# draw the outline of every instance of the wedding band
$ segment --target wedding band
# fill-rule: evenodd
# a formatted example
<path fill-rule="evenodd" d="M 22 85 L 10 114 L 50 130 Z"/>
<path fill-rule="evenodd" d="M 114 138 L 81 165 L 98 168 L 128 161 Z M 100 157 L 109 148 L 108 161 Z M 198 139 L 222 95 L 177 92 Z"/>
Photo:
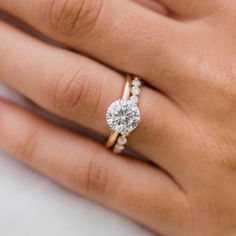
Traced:
<path fill-rule="evenodd" d="M 109 107 L 106 113 L 106 120 L 111 132 L 106 144 L 106 147 L 112 150 L 114 153 L 119 154 L 123 151 L 127 142 L 127 138 L 134 129 L 136 129 L 141 120 L 140 110 L 139 110 L 138 105 L 141 83 L 141 81 L 139 77 L 128 74 L 126 77 L 126 82 L 122 98 L 113 102 Z"/>

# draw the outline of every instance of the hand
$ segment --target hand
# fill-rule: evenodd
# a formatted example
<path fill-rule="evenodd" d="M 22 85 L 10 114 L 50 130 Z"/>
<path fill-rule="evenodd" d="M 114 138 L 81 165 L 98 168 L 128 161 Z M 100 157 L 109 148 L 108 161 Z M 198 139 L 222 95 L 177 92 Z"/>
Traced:
<path fill-rule="evenodd" d="M 181 0 L 161 0 L 168 7 L 169 17 L 158 14 L 130 1 L 118 1 L 86 0 L 80 1 L 66 0 L 54 1 L 0 0 L 0 8 L 30 24 L 38 30 L 81 54 L 50 46 L 13 28 L 5 23 L 0 22 L 0 76 L 3 81 L 51 112 L 89 128 L 107 137 L 109 133 L 104 117 L 107 107 L 115 100 L 121 97 L 124 84 L 123 77 L 115 70 L 140 75 L 150 86 L 143 87 L 140 99 L 140 109 L 142 113 L 142 121 L 137 129 L 129 138 L 129 147 L 147 157 L 154 165 L 114 155 L 98 143 L 49 123 L 5 101 L 1 101 L 0 112 L 0 143 L 3 148 L 29 165 L 68 187 L 110 207 L 165 235 L 182 236 L 236 235 L 236 135 L 236 89 L 235 82 L 236 46 L 235 42 L 236 34 L 236 3 L 232 0 L 223 1 L 217 0 L 193 1 Z"/>

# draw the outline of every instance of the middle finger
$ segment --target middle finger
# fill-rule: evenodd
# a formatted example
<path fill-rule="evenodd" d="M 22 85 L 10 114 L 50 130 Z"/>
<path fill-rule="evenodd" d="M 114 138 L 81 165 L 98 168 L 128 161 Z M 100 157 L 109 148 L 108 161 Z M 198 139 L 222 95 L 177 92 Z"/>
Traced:
<path fill-rule="evenodd" d="M 186 37 L 187 33 L 184 27 L 178 22 L 148 9 L 131 1 L 77 0 L 48 0 L 38 1 L 18 0 L 0 0 L 0 8 L 21 19 L 55 40 L 65 44 L 78 51 L 82 51 L 92 57 L 110 66 L 122 71 L 127 71 L 145 78 L 149 83 L 165 92 L 169 89 L 169 82 L 161 80 L 159 75 L 168 72 L 173 68 L 179 66 L 177 62 L 181 59 L 182 49 L 185 45 L 182 39 Z M 181 46 L 181 50 L 178 54 L 176 50 Z M 158 61 L 153 59 L 158 57 Z M 175 71 L 171 72 L 175 75 Z"/>
<path fill-rule="evenodd" d="M 105 120 L 105 115 L 107 107 L 115 100 L 120 98 L 124 87 L 124 81 L 121 75 L 94 61 L 65 50 L 50 46 L 21 32 L 6 24 L 0 22 L 0 63 L 2 67 L 0 74 L 5 83 L 16 89 L 45 108 L 57 114 L 107 136 L 109 132 Z M 149 157 L 153 155 L 156 139 L 160 140 L 159 144 L 166 141 L 168 135 L 171 131 L 170 124 L 175 123 L 179 116 L 177 109 L 173 103 L 163 95 L 144 86 L 141 92 L 140 105 L 142 116 L 142 121 L 130 140 L 131 147 Z M 158 120 L 153 112 L 154 107 L 158 107 Z"/>

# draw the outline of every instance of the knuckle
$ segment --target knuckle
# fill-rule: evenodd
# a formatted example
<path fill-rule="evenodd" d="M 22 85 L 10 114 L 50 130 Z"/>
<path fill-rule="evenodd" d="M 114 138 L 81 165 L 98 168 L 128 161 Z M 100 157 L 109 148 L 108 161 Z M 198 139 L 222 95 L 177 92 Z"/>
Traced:
<path fill-rule="evenodd" d="M 58 33 L 64 36 L 70 36 L 75 34 L 78 32 L 82 35 L 88 34 L 95 26 L 100 14 L 103 4 L 103 0 L 82 0 L 78 1 L 72 0 L 50 0 L 49 15 L 50 23 L 53 29 Z"/>
<path fill-rule="evenodd" d="M 29 128 L 24 136 L 22 141 L 17 148 L 18 149 L 17 151 L 24 162 L 31 164 L 33 161 L 35 155 L 39 140 L 39 131 L 36 126 L 33 128 Z"/>
<path fill-rule="evenodd" d="M 60 76 L 53 81 L 52 88 L 53 88 L 52 97 L 53 108 L 60 113 L 67 115 L 72 115 L 74 111 L 80 111 L 80 114 L 94 112 L 95 108 L 94 104 L 98 97 L 98 90 L 96 87 L 96 83 L 94 83 L 87 73 L 83 71 L 83 68 L 71 69 L 73 70 L 63 72 Z"/>
<path fill-rule="evenodd" d="M 92 158 L 88 164 L 87 170 L 85 172 L 85 180 L 84 185 L 85 183 L 85 189 L 87 193 L 97 194 L 102 195 L 104 195 L 106 191 L 108 183 L 108 172 L 105 168 L 98 164 L 98 163 L 96 160 L 96 158 Z"/>
<path fill-rule="evenodd" d="M 86 162 L 83 168 L 80 172 L 77 177 L 76 185 L 85 192 L 85 194 L 92 196 L 99 197 L 103 197 L 110 194 L 110 193 L 114 192 L 117 187 L 117 175 L 113 172 L 112 174 L 107 167 L 105 162 L 101 162 L 101 161 L 98 157 L 98 153 L 97 151 L 93 151 L 92 155 L 90 152 L 90 157 Z"/>

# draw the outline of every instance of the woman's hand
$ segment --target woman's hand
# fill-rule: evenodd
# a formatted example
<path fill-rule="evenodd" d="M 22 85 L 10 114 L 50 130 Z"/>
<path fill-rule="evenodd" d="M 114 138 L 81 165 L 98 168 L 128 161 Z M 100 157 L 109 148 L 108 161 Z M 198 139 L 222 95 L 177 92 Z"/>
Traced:
<path fill-rule="evenodd" d="M 162 0 L 168 9 L 169 17 L 158 14 L 130 1 L 74 0 L 44 0 L 40 1 L 16 0 L 0 0 L 0 8 L 28 23 L 49 37 L 82 54 L 79 55 L 68 50 L 50 46 L 13 28 L 5 23 L 0 22 L 0 76 L 3 81 L 46 109 L 56 114 L 94 130 L 104 136 L 108 136 L 109 132 L 105 120 L 105 112 L 110 103 L 121 96 L 124 85 L 123 77 L 115 70 L 128 72 L 143 77 L 150 86 L 143 87 L 140 99 L 140 109 L 142 113 L 142 122 L 135 132 L 129 138 L 129 146 L 152 161 L 157 166 L 152 166 L 142 162 L 113 155 L 98 143 L 44 121 L 3 100 L 0 106 L 0 143 L 3 148 L 31 166 L 70 188 L 102 203 L 132 218 L 165 235 L 182 236 L 236 235 L 236 229 L 236 80 L 236 2 L 232 0 L 207 0 L 203 1 L 193 0 Z"/>

